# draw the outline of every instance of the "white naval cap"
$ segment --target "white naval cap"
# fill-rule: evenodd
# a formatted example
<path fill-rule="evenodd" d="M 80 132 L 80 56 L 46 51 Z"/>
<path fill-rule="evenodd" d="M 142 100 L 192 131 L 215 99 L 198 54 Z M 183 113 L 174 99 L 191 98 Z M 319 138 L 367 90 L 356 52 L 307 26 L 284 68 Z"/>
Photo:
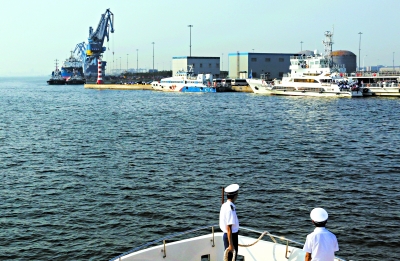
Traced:
<path fill-rule="evenodd" d="M 327 220 L 328 219 L 328 215 L 327 211 L 322 208 L 315 208 L 311 211 L 310 215 L 311 219 L 315 222 L 323 222 Z"/>
<path fill-rule="evenodd" d="M 225 188 L 225 192 L 229 195 L 235 194 L 237 193 L 239 189 L 239 185 L 237 184 L 232 184 L 230 185 Z"/>

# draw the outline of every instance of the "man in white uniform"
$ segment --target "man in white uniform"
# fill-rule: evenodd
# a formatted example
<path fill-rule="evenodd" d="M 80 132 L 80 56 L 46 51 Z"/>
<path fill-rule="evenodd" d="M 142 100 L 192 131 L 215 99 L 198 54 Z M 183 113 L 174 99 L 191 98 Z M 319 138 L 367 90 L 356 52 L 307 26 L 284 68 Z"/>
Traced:
<path fill-rule="evenodd" d="M 234 249 L 236 252 L 235 261 L 237 256 L 238 250 L 238 240 L 239 222 L 238 218 L 236 214 L 236 208 L 234 204 L 238 196 L 239 188 L 239 184 L 232 184 L 225 188 L 225 192 L 227 195 L 227 201 L 221 205 L 219 222 L 220 228 L 224 233 L 223 238 L 225 249 L 229 249 L 228 261 L 231 261 L 233 256 L 232 253 Z"/>
<path fill-rule="evenodd" d="M 325 228 L 328 218 L 328 213 L 322 208 L 315 208 L 311 211 L 310 215 L 312 222 L 316 227 L 314 231 L 308 235 L 305 243 L 303 249 L 306 253 L 305 257 L 305 261 L 334 261 L 335 256 L 335 252 L 339 250 L 337 239 L 335 235 Z"/>

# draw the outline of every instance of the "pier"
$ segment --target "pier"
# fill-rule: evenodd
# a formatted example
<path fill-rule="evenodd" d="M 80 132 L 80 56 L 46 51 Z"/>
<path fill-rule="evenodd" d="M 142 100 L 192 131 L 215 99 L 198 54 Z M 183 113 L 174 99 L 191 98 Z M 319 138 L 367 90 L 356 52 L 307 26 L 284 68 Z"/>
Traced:
<path fill-rule="evenodd" d="M 87 89 L 110 90 L 153 90 L 152 86 L 151 85 L 133 84 L 98 84 L 92 83 L 94 84 L 84 84 L 84 88 Z"/>

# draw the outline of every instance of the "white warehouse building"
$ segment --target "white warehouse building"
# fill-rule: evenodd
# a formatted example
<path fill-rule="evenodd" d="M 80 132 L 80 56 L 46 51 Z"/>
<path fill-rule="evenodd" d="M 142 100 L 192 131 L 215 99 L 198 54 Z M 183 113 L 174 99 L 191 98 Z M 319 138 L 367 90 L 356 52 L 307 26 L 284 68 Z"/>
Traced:
<path fill-rule="evenodd" d="M 290 60 L 290 56 L 296 55 L 292 53 L 263 53 L 241 52 L 234 53 L 229 53 L 228 57 L 229 71 L 229 78 L 248 78 L 251 73 L 253 78 L 266 78 L 271 79 L 278 78 L 282 78 L 284 74 L 289 72 Z"/>
<path fill-rule="evenodd" d="M 206 74 L 208 73 L 213 74 L 214 77 L 218 78 L 220 74 L 220 57 L 203 57 L 183 56 L 178 57 L 173 57 L 172 62 L 172 74 L 175 75 L 177 71 L 184 70 L 188 70 L 189 65 L 193 66 L 193 72 L 196 74 Z"/>

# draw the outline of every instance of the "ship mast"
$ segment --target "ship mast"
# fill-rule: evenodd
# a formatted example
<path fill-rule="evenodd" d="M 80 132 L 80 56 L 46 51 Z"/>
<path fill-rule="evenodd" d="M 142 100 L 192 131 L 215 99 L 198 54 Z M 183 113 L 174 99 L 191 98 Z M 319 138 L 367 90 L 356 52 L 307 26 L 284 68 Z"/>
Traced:
<path fill-rule="evenodd" d="M 324 56 L 327 57 L 331 65 L 332 63 L 333 65 L 332 54 L 331 56 L 332 51 L 333 39 L 333 32 L 327 31 L 325 31 L 325 40 L 323 41 L 324 47 L 325 45 L 324 52 Z"/>

